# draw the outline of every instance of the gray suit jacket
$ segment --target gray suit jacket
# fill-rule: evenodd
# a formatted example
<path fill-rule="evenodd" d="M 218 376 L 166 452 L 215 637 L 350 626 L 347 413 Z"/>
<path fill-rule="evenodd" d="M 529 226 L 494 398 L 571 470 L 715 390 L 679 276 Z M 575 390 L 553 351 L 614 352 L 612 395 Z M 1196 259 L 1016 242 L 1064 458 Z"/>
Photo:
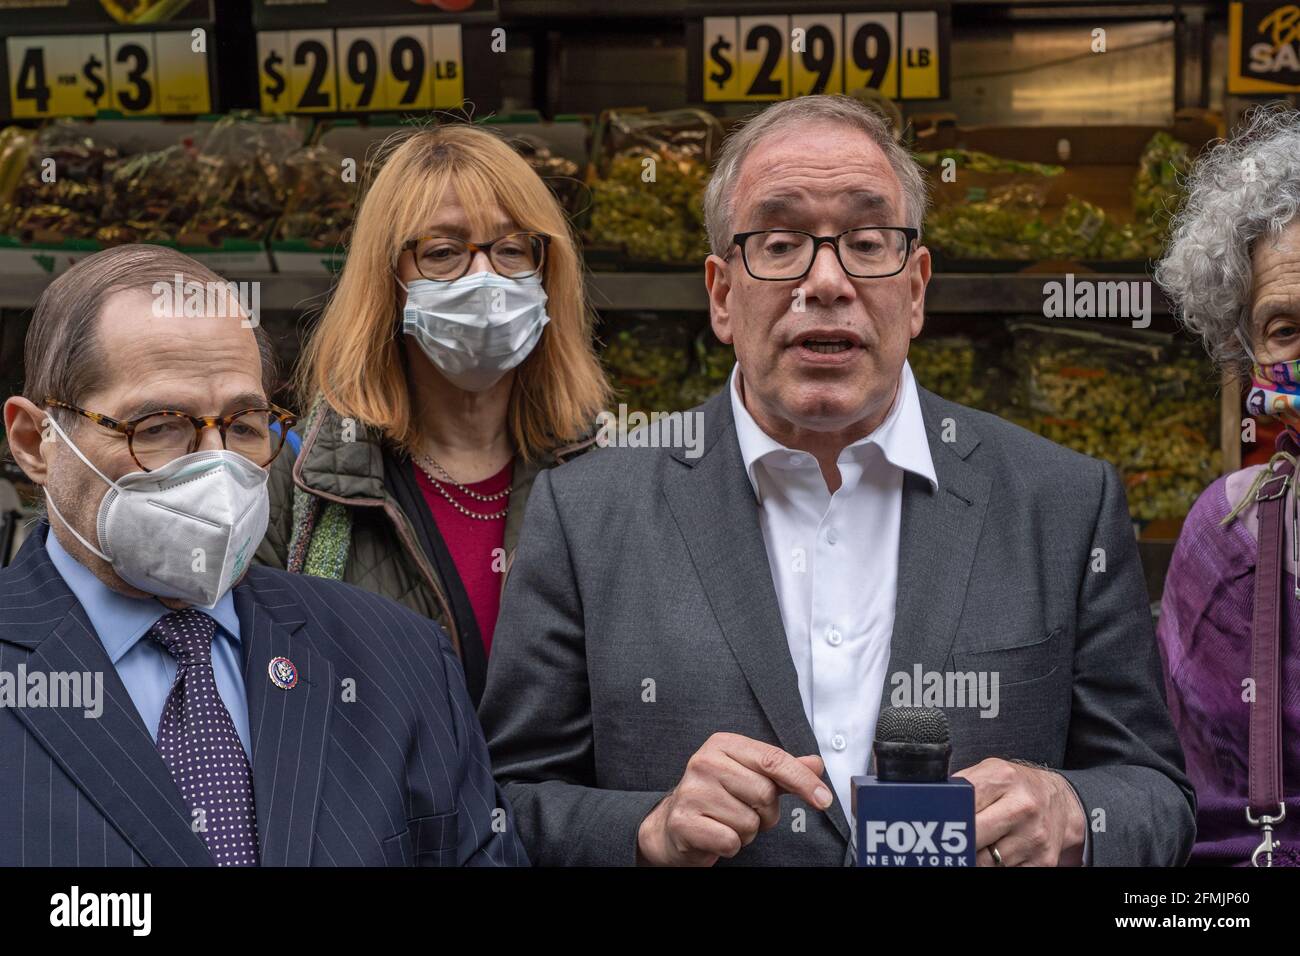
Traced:
<path fill-rule="evenodd" d="M 797 756 L 819 751 L 800 698 L 758 519 L 758 506 L 743 465 L 726 390 L 704 404 L 704 452 L 693 459 L 680 448 L 607 448 L 538 477 L 497 622 L 481 714 L 496 774 L 513 804 L 527 852 L 537 864 L 633 864 L 639 822 L 679 779 L 689 758 L 714 732 L 726 731 L 768 741 Z M 991 756 L 1026 759 L 1064 772 L 1087 810 L 1094 865 L 1175 865 L 1184 863 L 1194 840 L 1195 800 L 1165 703 L 1147 593 L 1121 482 L 1113 466 L 1066 449 L 1000 419 L 918 389 L 939 489 L 909 473 L 904 481 L 896 611 L 888 675 L 904 671 L 997 671 L 1000 713 L 983 719 L 975 707 L 949 709 L 954 772 Z M 837 802 L 824 813 L 786 795 L 780 825 L 759 835 L 732 863 L 839 865 L 849 860 L 847 810 Z M 893 683 L 887 678 L 880 706 L 889 705 Z"/>

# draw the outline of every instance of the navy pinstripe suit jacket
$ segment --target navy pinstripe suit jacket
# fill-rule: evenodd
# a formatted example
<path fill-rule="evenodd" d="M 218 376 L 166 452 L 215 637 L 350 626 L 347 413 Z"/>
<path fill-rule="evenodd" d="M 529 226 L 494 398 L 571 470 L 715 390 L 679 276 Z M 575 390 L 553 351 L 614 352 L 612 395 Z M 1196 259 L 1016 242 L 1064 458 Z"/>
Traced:
<path fill-rule="evenodd" d="M 509 804 L 492 779 L 487 751 L 454 651 L 439 626 L 395 603 L 348 585 L 253 565 L 234 593 L 240 624 L 253 754 L 252 767 L 262 865 L 526 865 Z M 88 718 L 84 708 L 0 706 L 0 866 L 213 865 L 144 723 L 80 605 L 48 557 L 43 522 L 27 540 L 11 566 L 0 570 L 0 673 L 103 673 L 102 715 Z M 297 686 L 284 691 L 270 681 L 267 664 L 279 655 L 290 659 L 300 672 Z"/>

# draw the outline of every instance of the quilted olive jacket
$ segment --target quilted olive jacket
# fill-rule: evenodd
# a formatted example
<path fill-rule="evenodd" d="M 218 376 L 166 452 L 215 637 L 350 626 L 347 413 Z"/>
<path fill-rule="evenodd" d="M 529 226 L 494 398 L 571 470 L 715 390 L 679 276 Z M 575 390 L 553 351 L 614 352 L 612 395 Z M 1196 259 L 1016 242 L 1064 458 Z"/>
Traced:
<path fill-rule="evenodd" d="M 340 418 L 333 409 L 321 401 L 301 426 L 302 447 L 296 456 L 288 444 L 272 465 L 269 481 L 270 515 L 267 533 L 255 556 L 259 563 L 296 572 L 338 579 L 390 598 L 438 622 L 447 632 L 464 666 L 471 694 L 477 705 L 486 671 L 486 660 L 480 640 L 467 641 L 453 608 L 452 590 L 461 587 L 440 573 L 425 526 L 412 518 L 413 509 L 425 507 L 410 471 L 409 459 L 399 455 L 376 430 Z M 523 522 L 528 494 L 538 470 L 563 463 L 594 445 L 594 436 L 560 448 L 535 462 L 516 461 L 504 534 L 505 571 L 512 561 Z"/>

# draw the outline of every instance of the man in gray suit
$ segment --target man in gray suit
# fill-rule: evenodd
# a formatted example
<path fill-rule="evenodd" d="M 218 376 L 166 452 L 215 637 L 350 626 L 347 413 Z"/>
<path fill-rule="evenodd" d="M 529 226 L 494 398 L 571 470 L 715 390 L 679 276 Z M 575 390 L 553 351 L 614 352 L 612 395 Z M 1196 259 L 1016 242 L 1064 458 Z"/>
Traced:
<path fill-rule="evenodd" d="M 540 864 L 839 864 L 850 860 L 849 778 L 867 771 L 878 712 L 890 704 L 942 706 L 953 730 L 953 766 L 975 786 L 977 861 L 983 865 L 1180 865 L 1194 840 L 1194 798 L 1165 706 L 1148 602 L 1122 485 L 1114 468 L 918 387 L 906 362 L 908 342 L 921 332 L 931 257 L 918 240 L 926 193 L 919 170 L 874 113 L 846 98 L 813 96 L 772 106 L 727 141 L 704 200 L 712 252 L 705 264 L 713 330 L 736 350 L 737 367 L 725 390 L 700 407 L 703 443 L 683 445 L 662 426 L 643 447 L 614 447 L 539 477 L 504 596 L 481 713 L 496 773 L 514 805 L 528 854 Z"/>

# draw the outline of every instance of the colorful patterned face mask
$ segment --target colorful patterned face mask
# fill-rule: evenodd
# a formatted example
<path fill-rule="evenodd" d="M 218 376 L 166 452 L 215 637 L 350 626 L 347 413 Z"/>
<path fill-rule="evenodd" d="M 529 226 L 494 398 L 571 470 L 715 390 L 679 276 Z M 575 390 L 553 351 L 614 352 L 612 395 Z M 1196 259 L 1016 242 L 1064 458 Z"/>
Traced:
<path fill-rule="evenodd" d="M 1246 410 L 1253 415 L 1274 417 L 1293 430 L 1300 430 L 1300 359 L 1268 364 L 1259 363 L 1244 336 L 1237 330 L 1238 337 L 1252 359 L 1252 375 L 1251 386 L 1246 399 Z"/>
<path fill-rule="evenodd" d="M 1255 362 L 1252 367 L 1252 380 L 1246 403 L 1247 411 L 1253 415 L 1271 416 L 1293 428 L 1300 428 L 1300 359 L 1263 366 Z"/>

